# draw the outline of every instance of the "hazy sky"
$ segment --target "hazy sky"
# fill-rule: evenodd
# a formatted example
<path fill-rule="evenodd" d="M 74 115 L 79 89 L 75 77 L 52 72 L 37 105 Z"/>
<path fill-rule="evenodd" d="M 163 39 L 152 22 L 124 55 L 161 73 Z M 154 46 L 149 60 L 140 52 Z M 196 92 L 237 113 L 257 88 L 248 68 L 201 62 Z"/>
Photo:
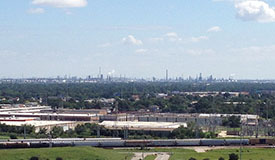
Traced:
<path fill-rule="evenodd" d="M 95 76 L 99 73 L 97 68 L 101 67 L 103 74 L 111 73 L 116 76 L 123 75 L 134 77 L 150 77 L 155 76 L 160 78 L 165 77 L 165 69 L 168 69 L 170 77 L 183 76 L 195 76 L 201 72 L 205 77 L 211 74 L 215 77 L 227 77 L 231 75 L 237 78 L 264 78 L 275 79 L 275 0 L 148 0 L 0 0 L 0 78 L 7 77 L 54 77 L 58 75 Z"/>

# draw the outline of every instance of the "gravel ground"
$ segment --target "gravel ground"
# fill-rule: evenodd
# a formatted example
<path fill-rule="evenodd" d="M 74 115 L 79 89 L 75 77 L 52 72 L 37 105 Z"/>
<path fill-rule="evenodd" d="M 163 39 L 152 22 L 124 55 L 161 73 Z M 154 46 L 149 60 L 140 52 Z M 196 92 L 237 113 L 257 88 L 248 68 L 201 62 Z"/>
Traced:
<path fill-rule="evenodd" d="M 164 152 L 148 152 L 140 153 L 142 152 L 137 152 L 135 153 L 134 154 L 134 158 L 133 156 L 132 160 L 141 160 L 145 158 L 146 156 L 151 155 L 157 155 L 156 159 L 154 160 L 169 160 L 170 156 L 168 153 Z"/>

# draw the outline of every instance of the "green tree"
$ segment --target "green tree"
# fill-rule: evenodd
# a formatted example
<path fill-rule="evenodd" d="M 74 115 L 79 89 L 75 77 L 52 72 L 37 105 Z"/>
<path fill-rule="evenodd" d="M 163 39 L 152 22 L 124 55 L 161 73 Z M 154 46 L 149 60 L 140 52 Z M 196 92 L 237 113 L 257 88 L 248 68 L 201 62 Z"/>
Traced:
<path fill-rule="evenodd" d="M 53 129 L 51 130 L 51 134 L 53 138 L 57 138 L 62 136 L 64 133 L 63 128 L 62 127 L 58 127 L 57 126 L 53 127 Z"/>
<path fill-rule="evenodd" d="M 232 128 L 235 128 L 240 127 L 241 123 L 240 121 L 241 121 L 240 117 L 238 116 L 230 116 L 230 117 L 224 120 L 223 119 L 222 125 L 224 126 L 228 126 Z"/>
<path fill-rule="evenodd" d="M 238 160 L 239 158 L 237 154 L 233 153 L 232 153 L 230 154 L 229 155 L 229 160 Z"/>

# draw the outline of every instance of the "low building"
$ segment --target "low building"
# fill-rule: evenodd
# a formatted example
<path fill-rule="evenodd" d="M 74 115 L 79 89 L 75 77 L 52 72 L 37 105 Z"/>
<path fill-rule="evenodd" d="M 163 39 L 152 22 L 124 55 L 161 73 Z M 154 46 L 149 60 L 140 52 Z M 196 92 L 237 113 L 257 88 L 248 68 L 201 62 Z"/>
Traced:
<path fill-rule="evenodd" d="M 54 111 L 55 113 L 64 114 L 91 114 L 106 115 L 107 113 L 107 109 L 58 109 Z"/>
<path fill-rule="evenodd" d="M 96 114 L 67 114 L 49 113 L 26 113 L 8 112 L 0 112 L 0 117 L 33 117 L 38 118 L 41 120 L 52 120 L 69 121 L 98 121 L 100 115 Z"/>
<path fill-rule="evenodd" d="M 179 122 L 190 123 L 194 123 L 200 126 L 218 125 L 222 125 L 223 120 L 231 116 L 237 116 L 241 118 L 241 122 L 244 124 L 249 125 L 256 125 L 258 122 L 258 117 L 257 115 L 239 114 L 201 114 L 197 113 L 191 114 L 183 114 L 165 113 L 153 113 L 155 114 L 150 114 L 136 115 L 137 120 L 143 122 Z"/>
<path fill-rule="evenodd" d="M 98 124 L 101 125 L 108 129 L 113 130 L 125 130 L 123 129 L 132 130 L 136 130 L 153 131 L 172 131 L 175 129 L 180 127 L 181 126 L 187 127 L 187 124 L 185 123 L 181 123 L 163 122 L 147 122 L 129 121 L 104 121 L 101 123 Z"/>
<path fill-rule="evenodd" d="M 78 124 L 90 123 L 92 122 L 85 122 L 67 121 L 46 121 L 38 120 L 34 118 L 1 118 L 0 121 L 1 124 L 4 124 L 14 126 L 20 126 L 27 125 L 34 126 L 35 130 L 35 132 L 39 132 L 41 128 L 42 129 L 46 129 L 48 132 L 52 130 L 52 128 L 56 126 L 58 127 L 62 127 L 63 131 L 66 131 L 70 129 L 74 129 Z"/>

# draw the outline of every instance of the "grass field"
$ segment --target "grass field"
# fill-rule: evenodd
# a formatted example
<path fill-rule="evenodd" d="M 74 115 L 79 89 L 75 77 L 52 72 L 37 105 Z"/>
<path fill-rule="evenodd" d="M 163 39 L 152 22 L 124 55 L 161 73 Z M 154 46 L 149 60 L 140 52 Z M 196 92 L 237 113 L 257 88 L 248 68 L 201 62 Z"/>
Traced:
<path fill-rule="evenodd" d="M 149 155 L 147 156 L 146 156 L 144 160 L 156 160 L 154 159 L 158 156 L 154 155 Z"/>
<path fill-rule="evenodd" d="M 222 157 L 227 160 L 230 157 L 228 156 L 230 153 L 234 153 L 239 155 L 239 153 L 238 149 L 221 149 L 217 150 L 213 150 L 203 153 L 197 153 L 194 151 L 193 150 L 185 151 L 176 150 L 172 152 L 172 158 L 171 156 L 170 160 L 187 160 L 191 157 L 193 157 L 197 159 L 198 160 L 203 160 L 204 158 L 208 158 L 211 160 L 218 160 L 219 157 Z M 275 149 L 244 149 L 242 153 L 242 160 L 274 160 L 275 158 Z"/>
<path fill-rule="evenodd" d="M 66 147 L 64 148 L 50 148 L 28 149 L 16 149 L 4 150 L 0 150 L 0 160 L 29 160 L 31 156 L 36 156 L 40 158 L 42 160 L 54 160 L 58 157 L 60 157 L 64 160 L 126 160 L 124 159 L 130 160 L 132 156 L 132 154 L 124 153 L 109 149 L 104 149 L 88 147 Z"/>
<path fill-rule="evenodd" d="M 64 160 L 126 160 L 124 159 L 130 160 L 132 156 L 132 152 L 139 152 L 143 151 L 154 152 L 167 152 L 171 154 L 170 160 L 189 160 L 190 157 L 196 158 L 198 160 L 203 160 L 204 158 L 208 158 L 211 160 L 218 160 L 219 157 L 223 157 L 226 160 L 228 160 L 228 155 L 232 153 L 239 154 L 239 149 L 219 149 L 208 151 L 204 153 L 198 153 L 193 150 L 189 149 L 185 149 L 177 148 L 169 149 L 161 148 L 146 150 L 120 150 L 104 149 L 89 147 L 66 147 L 64 148 L 51 148 L 29 149 L 18 149 L 0 150 L 0 160 L 29 160 L 31 156 L 36 156 L 40 158 L 40 160 L 54 160 L 58 157 L 60 157 Z M 244 148 L 242 154 L 242 160 L 275 160 L 275 149 L 253 148 Z M 146 156 L 146 160 L 151 160 L 156 159 L 154 155 L 150 156 Z"/>
<path fill-rule="evenodd" d="M 1 135 L 0 134 L 0 139 L 9 139 L 10 137 L 9 136 Z"/>
<path fill-rule="evenodd" d="M 172 155 L 169 160 L 188 160 L 192 157 L 197 159 L 198 160 L 203 160 L 204 158 L 208 158 L 211 160 L 217 160 L 221 157 L 222 157 L 226 160 L 230 159 L 229 158 L 229 154 L 234 153 L 238 155 L 239 155 L 239 150 L 237 149 L 218 149 L 209 151 L 202 153 L 198 153 L 193 150 L 189 149 L 184 149 L 178 148 L 172 149 L 159 148 L 155 149 L 146 150 L 144 151 L 153 152 L 167 152 L 171 154 Z M 259 148 L 244 148 L 242 154 L 242 160 L 275 160 L 275 149 Z M 130 152 L 141 152 L 141 150 L 127 150 Z"/>
<path fill-rule="evenodd" d="M 3 134 L 5 135 L 1 134 L 0 137 L 0 139 L 10 139 L 10 135 L 7 135 Z M 16 135 L 17 139 L 24 139 L 24 136 L 20 135 Z M 26 137 L 27 139 L 34 138 L 36 137 L 32 137 L 27 135 Z"/>

